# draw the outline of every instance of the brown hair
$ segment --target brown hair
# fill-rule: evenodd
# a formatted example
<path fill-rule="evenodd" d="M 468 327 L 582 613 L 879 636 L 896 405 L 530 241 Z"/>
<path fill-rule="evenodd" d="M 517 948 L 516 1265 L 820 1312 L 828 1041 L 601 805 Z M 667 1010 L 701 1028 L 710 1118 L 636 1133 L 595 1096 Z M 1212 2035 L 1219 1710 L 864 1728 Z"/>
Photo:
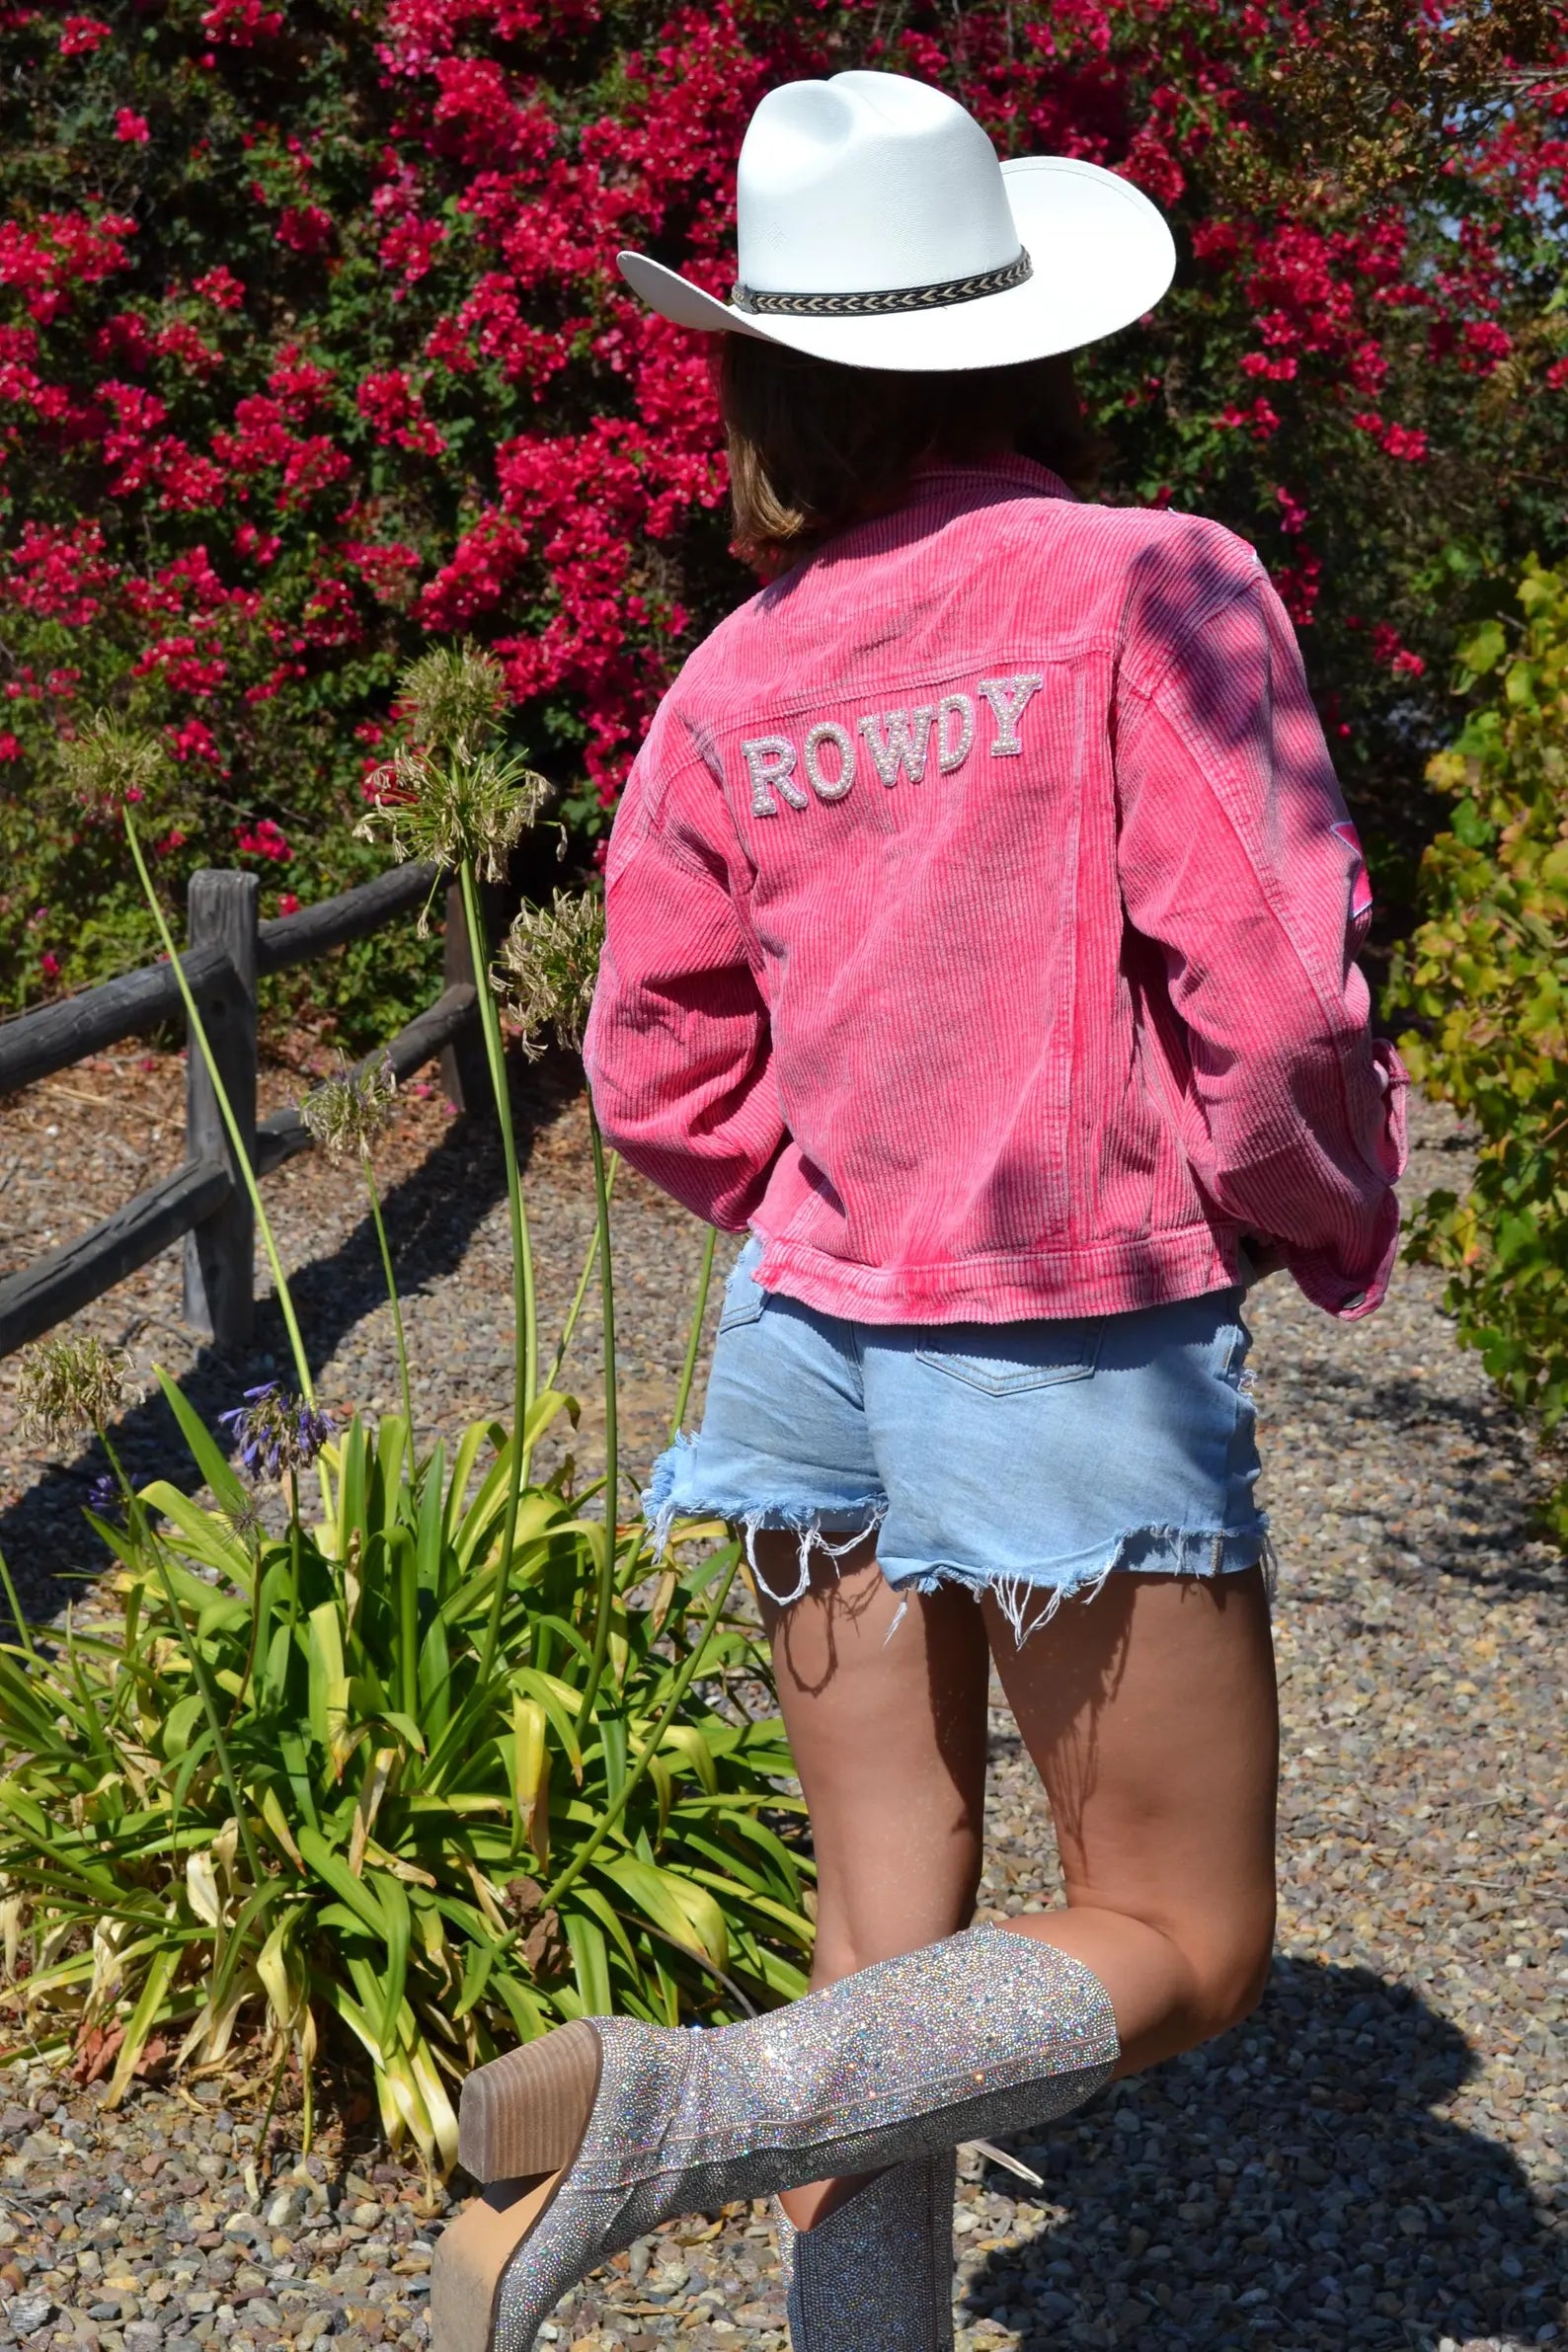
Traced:
<path fill-rule="evenodd" d="M 1069 353 L 1005 367 L 933 373 L 867 369 L 834 364 L 747 335 L 723 335 L 715 371 L 727 438 L 737 543 L 745 555 L 770 573 L 799 559 L 833 533 L 901 503 L 916 465 L 934 456 L 973 462 L 1010 449 L 1047 465 L 1080 493 L 1092 491 L 1108 447 L 1084 423 Z"/>

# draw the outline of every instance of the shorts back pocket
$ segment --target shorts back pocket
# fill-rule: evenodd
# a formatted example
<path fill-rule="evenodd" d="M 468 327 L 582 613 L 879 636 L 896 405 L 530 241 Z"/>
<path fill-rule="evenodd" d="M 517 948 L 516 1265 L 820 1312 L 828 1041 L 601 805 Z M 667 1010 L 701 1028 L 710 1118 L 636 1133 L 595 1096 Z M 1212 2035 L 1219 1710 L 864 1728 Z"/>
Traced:
<path fill-rule="evenodd" d="M 1096 1370 L 1105 1318 L 1054 1318 L 1040 1321 L 992 1325 L 969 1324 L 948 1326 L 915 1352 L 917 1361 L 982 1392 L 999 1396 L 1091 1377 Z"/>

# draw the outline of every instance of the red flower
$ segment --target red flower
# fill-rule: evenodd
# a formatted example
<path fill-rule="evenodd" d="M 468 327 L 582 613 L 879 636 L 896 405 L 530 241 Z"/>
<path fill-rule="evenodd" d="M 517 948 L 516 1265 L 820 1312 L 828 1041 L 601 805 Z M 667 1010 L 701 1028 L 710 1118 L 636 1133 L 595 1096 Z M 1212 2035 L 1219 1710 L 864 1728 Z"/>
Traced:
<path fill-rule="evenodd" d="M 257 856 L 274 863 L 284 864 L 292 861 L 293 851 L 277 824 L 272 819 L 264 819 L 252 826 L 235 826 L 234 837 L 241 853 Z"/>
<path fill-rule="evenodd" d="M 303 256 L 312 257 L 324 251 L 333 241 L 335 230 L 331 217 L 319 204 L 286 207 L 279 219 L 277 233 L 280 242 Z"/>
<path fill-rule="evenodd" d="M 191 719 L 179 728 L 166 731 L 175 757 L 183 763 L 194 759 L 212 762 L 218 758 L 218 745 L 211 729 L 200 720 Z"/>
<path fill-rule="evenodd" d="M 283 892 L 278 895 L 277 911 L 280 916 L 291 916 L 299 911 L 300 902 L 297 896 L 291 892 Z"/>
<path fill-rule="evenodd" d="M 59 977 L 61 970 L 60 961 L 52 951 L 44 950 L 39 957 L 39 969 L 44 980 L 52 981 Z"/>
<path fill-rule="evenodd" d="M 59 53 L 66 56 L 91 53 L 111 38 L 111 27 L 102 21 L 81 15 L 73 15 L 66 18 L 58 42 Z"/>
<path fill-rule="evenodd" d="M 129 143 L 146 143 L 151 135 L 146 118 L 123 106 L 116 112 L 115 134 L 117 140 Z"/>
<path fill-rule="evenodd" d="M 219 264 L 193 282 L 193 291 L 226 311 L 236 310 L 244 300 L 245 289 L 242 281 L 224 265 Z"/>
<path fill-rule="evenodd" d="M 282 11 L 265 7 L 260 0 L 215 0 L 215 4 L 205 10 L 200 20 L 202 30 L 208 39 L 222 40 L 239 47 L 253 46 L 259 39 L 275 37 L 282 26 Z"/>

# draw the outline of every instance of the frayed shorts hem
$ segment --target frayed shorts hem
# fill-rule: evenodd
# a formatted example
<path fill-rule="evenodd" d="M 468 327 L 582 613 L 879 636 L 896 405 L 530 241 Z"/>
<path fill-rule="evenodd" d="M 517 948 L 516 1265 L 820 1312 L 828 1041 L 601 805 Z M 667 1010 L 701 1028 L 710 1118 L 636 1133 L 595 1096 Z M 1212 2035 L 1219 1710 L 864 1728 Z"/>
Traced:
<path fill-rule="evenodd" d="M 1273 1590 L 1273 1556 L 1265 1515 L 1236 1529 L 1149 1526 L 1125 1530 L 1092 1551 L 1033 1565 L 1025 1572 L 1004 1572 L 959 1562 L 881 1557 L 883 1578 L 898 1595 L 931 1594 L 948 1585 L 994 1598 L 1019 1644 L 1053 1617 L 1064 1600 L 1092 1598 L 1114 1573 L 1205 1577 L 1243 1572 L 1264 1561 Z M 807 1497 L 775 1499 L 765 1504 L 738 1495 L 696 1495 L 686 1489 L 681 1475 L 695 1450 L 695 1442 L 682 1434 L 657 1462 L 644 1501 L 644 1517 L 654 1536 L 656 1556 L 662 1557 L 676 1520 L 721 1519 L 741 1532 L 751 1572 L 761 1592 L 778 1607 L 790 1607 L 810 1590 L 814 1552 L 836 1562 L 882 1526 L 890 1508 L 886 1494 L 870 1494 L 825 1505 Z M 798 1537 L 797 1579 L 788 1593 L 774 1590 L 758 1567 L 755 1538 L 763 1531 L 787 1531 Z"/>

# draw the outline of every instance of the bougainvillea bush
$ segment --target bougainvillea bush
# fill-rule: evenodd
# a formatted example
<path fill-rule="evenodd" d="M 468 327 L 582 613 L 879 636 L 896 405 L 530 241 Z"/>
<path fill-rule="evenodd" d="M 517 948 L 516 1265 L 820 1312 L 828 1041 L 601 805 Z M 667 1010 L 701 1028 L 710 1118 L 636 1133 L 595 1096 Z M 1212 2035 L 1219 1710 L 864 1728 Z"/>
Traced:
<path fill-rule="evenodd" d="M 1568 1459 L 1561 1458 L 1568 1416 L 1568 574 L 1530 565 L 1519 589 L 1524 618 L 1488 622 L 1461 651 L 1465 677 L 1481 691 L 1458 741 L 1432 759 L 1430 780 L 1453 802 L 1450 825 L 1429 847 L 1422 874 L 1423 920 L 1401 958 L 1395 980 L 1406 1007 L 1424 1026 L 1401 1041 L 1415 1077 L 1461 1112 L 1477 1145 L 1475 1173 L 1464 1193 L 1437 1190 L 1424 1205 L 1413 1233 L 1414 1254 L 1450 1272 L 1449 1299 L 1463 1343 L 1477 1350 L 1514 1405 L 1534 1411 L 1557 1450 L 1562 1473 L 1546 1514 L 1556 1536 L 1568 1546 Z"/>
<path fill-rule="evenodd" d="M 873 63 L 945 82 L 977 110 L 1002 149 L 1081 153 L 1129 175 L 1169 211 L 1182 253 L 1177 289 L 1152 319 L 1095 351 L 1082 380 L 1113 450 L 1105 494 L 1206 509 L 1256 540 L 1294 614 L 1350 795 L 1371 833 L 1410 847 L 1452 646 L 1494 607 L 1529 553 L 1556 560 L 1568 464 L 1568 319 L 1559 303 L 1568 98 L 1561 20 L 1536 0 L 1060 0 L 1047 12 L 990 0 L 958 11 L 895 0 L 118 0 L 113 9 L 0 8 L 0 954 L 12 1004 L 140 959 L 152 945 L 115 824 L 64 783 L 53 750 L 80 711 L 112 704 L 175 754 L 145 824 L 171 898 L 197 862 L 251 867 L 270 912 L 357 879 L 378 855 L 346 824 L 381 755 L 398 666 L 432 639 L 470 635 L 505 663 L 516 743 L 553 778 L 584 853 L 603 824 L 653 703 L 693 640 L 749 586 L 727 544 L 722 463 L 701 344 L 640 310 L 613 273 L 613 249 L 631 242 L 727 285 L 732 166 L 748 110 L 775 78 Z M 310 976 L 370 1022 L 419 985 L 416 943 L 375 942 L 338 974 Z"/>

